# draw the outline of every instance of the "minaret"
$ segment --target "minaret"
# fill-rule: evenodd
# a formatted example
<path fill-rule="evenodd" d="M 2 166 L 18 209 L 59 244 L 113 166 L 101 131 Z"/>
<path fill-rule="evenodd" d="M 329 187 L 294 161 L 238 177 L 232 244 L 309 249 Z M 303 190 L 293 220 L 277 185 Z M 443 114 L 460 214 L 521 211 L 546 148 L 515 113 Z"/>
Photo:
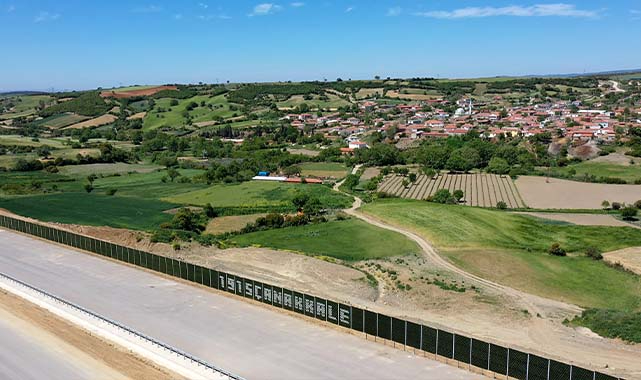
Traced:
<path fill-rule="evenodd" d="M 471 116 L 473 112 L 473 109 L 472 98 L 470 98 L 469 103 L 469 109 L 468 114 Z"/>

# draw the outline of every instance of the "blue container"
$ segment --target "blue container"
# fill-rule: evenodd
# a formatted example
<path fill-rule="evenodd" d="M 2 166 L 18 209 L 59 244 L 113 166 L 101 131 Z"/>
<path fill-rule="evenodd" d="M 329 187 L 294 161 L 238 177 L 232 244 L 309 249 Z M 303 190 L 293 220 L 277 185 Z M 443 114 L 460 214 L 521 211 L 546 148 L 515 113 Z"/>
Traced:
<path fill-rule="evenodd" d="M 269 176 L 270 173 L 265 171 L 262 171 L 258 173 L 258 176 Z"/>

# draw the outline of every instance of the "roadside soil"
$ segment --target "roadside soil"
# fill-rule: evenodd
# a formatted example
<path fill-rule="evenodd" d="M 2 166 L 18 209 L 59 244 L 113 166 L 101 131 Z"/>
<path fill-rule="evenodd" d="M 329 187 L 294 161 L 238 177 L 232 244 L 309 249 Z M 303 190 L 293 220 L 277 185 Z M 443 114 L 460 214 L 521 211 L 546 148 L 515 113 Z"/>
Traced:
<path fill-rule="evenodd" d="M 564 326 L 561 321 L 581 313 L 580 307 L 527 294 L 475 276 L 460 269 L 441 256 L 428 241 L 416 233 L 373 218 L 358 211 L 360 199 L 346 213 L 374 225 L 401 233 L 419 244 L 424 253 L 418 255 L 353 263 L 332 262 L 295 253 L 261 248 L 231 249 L 221 250 L 216 248 L 184 243 L 179 251 L 174 251 L 170 245 L 150 243 L 148 234 L 112 228 L 54 224 L 48 225 L 143 250 L 188 261 L 200 265 L 242 275 L 280 286 L 292 288 L 329 298 L 339 300 L 383 313 L 416 321 L 506 346 L 523 350 L 631 379 L 641 377 L 641 345 L 629 345 L 619 341 L 601 338 L 586 329 L 576 329 Z M 365 272 L 377 280 L 373 283 L 365 276 Z M 462 291 L 446 290 L 452 286 Z"/>
<path fill-rule="evenodd" d="M 564 213 L 550 213 L 542 212 L 544 213 L 530 212 L 520 212 L 517 214 L 527 215 L 545 219 L 570 223 L 585 226 L 606 226 L 625 227 L 629 227 L 641 229 L 641 227 L 620 220 L 611 215 L 597 214 L 584 214 L 576 213 L 578 214 Z"/>
<path fill-rule="evenodd" d="M 34 339 L 34 343 L 47 345 L 55 351 L 65 355 L 64 359 L 70 361 L 77 361 L 85 366 L 89 365 L 94 369 L 96 378 L 123 379 L 150 379 L 161 380 L 182 379 L 182 377 L 174 373 L 158 367 L 152 363 L 119 347 L 107 342 L 29 302 L 0 289 L 0 315 L 5 320 L 15 325 Z"/>
<path fill-rule="evenodd" d="M 632 247 L 603 254 L 604 260 L 610 263 L 615 264 L 620 264 L 625 268 L 641 276 L 641 247 Z"/>

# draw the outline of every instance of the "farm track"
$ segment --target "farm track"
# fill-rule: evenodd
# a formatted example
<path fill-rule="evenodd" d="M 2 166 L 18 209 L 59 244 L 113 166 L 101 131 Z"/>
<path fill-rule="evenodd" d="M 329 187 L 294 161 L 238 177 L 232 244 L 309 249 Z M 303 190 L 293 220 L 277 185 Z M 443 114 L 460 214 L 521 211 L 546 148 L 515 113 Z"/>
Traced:
<path fill-rule="evenodd" d="M 574 305 L 567 304 L 563 302 L 552 300 L 526 293 L 497 283 L 483 278 L 468 272 L 458 267 L 440 255 L 430 242 L 415 232 L 404 228 L 393 225 L 379 219 L 363 213 L 359 210 L 362 205 L 362 201 L 359 197 L 354 197 L 354 203 L 349 209 L 345 209 L 344 212 L 365 222 L 374 226 L 402 234 L 413 241 L 421 248 L 424 257 L 427 261 L 440 268 L 462 277 L 466 280 L 484 287 L 499 294 L 504 295 L 517 302 L 528 311 L 532 315 L 545 314 L 544 310 L 567 310 L 576 313 L 580 313 L 580 308 Z M 334 191 L 342 192 L 339 188 L 345 180 L 335 184 Z M 357 165 L 353 170 L 354 173 L 361 167 Z M 542 320 L 538 324 L 546 323 Z"/>

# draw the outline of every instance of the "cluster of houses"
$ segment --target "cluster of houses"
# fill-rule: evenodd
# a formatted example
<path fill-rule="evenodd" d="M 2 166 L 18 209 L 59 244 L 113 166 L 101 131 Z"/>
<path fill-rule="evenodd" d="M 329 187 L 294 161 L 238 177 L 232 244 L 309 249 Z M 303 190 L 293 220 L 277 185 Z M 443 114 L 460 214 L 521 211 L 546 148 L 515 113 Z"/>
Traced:
<path fill-rule="evenodd" d="M 360 104 L 360 112 L 357 117 L 342 118 L 339 113 L 318 116 L 311 114 L 292 114 L 285 117 L 295 128 L 312 130 L 316 133 L 322 133 L 330 139 L 342 139 L 349 148 L 344 148 L 345 153 L 358 149 L 367 148 L 367 144 L 363 141 L 368 134 L 378 131 L 395 140 L 415 140 L 465 135 L 471 130 L 476 130 L 482 135 L 489 138 L 496 138 L 502 135 L 514 137 L 519 136 L 529 137 L 546 132 L 575 141 L 614 142 L 619 128 L 624 129 L 635 123 L 641 126 L 641 106 L 630 110 L 628 120 L 621 120 L 620 116 L 625 114 L 623 108 L 608 111 L 601 109 L 587 109 L 579 102 L 560 101 L 523 106 L 514 106 L 497 111 L 497 104 L 473 104 L 472 99 L 460 99 L 454 108 L 444 100 L 433 100 L 411 104 L 390 105 L 367 101 Z M 457 108 L 454 113 L 448 113 L 445 109 Z M 372 118 L 367 115 L 375 115 L 380 117 Z"/>

